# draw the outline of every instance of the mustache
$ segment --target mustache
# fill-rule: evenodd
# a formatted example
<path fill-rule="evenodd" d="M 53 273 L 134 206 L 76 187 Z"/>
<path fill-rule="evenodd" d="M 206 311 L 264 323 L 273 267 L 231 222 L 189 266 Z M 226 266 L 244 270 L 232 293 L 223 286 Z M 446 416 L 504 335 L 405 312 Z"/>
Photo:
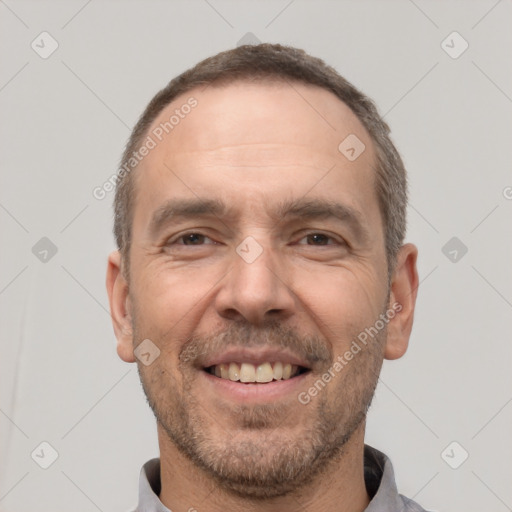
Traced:
<path fill-rule="evenodd" d="M 298 333 L 294 328 L 284 325 L 277 321 L 269 321 L 263 327 L 258 327 L 245 323 L 232 323 L 225 329 L 218 332 L 206 335 L 192 335 L 183 345 L 178 356 L 180 366 L 186 366 L 193 365 L 201 368 L 207 356 L 213 354 L 219 354 L 227 348 L 237 348 L 241 347 L 287 349 L 306 361 L 313 370 L 332 365 L 334 358 L 332 346 L 326 339 L 316 335 Z"/>

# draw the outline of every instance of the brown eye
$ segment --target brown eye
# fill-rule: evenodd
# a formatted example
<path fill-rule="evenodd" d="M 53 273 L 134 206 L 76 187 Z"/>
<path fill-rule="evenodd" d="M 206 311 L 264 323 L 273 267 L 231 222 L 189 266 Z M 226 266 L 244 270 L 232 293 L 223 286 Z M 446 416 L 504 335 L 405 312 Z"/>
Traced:
<path fill-rule="evenodd" d="M 189 232 L 180 235 L 170 240 L 166 244 L 166 246 L 197 246 L 210 245 L 215 243 L 207 236 L 199 232 Z"/>
<path fill-rule="evenodd" d="M 332 241 L 332 238 L 327 236 L 328 235 L 320 234 L 311 234 L 306 237 L 308 240 L 313 242 L 312 245 L 328 245 L 328 240 L 331 239 Z"/>
<path fill-rule="evenodd" d="M 206 236 L 199 233 L 188 233 L 190 234 L 182 235 L 179 240 L 183 240 L 183 245 L 201 245 L 201 242 L 204 242 L 205 237 Z"/>
<path fill-rule="evenodd" d="M 309 233 L 304 236 L 299 242 L 300 245 L 317 246 L 329 246 L 338 244 L 342 244 L 333 237 L 322 233 Z M 306 243 L 300 243 L 304 240 L 306 240 Z"/>

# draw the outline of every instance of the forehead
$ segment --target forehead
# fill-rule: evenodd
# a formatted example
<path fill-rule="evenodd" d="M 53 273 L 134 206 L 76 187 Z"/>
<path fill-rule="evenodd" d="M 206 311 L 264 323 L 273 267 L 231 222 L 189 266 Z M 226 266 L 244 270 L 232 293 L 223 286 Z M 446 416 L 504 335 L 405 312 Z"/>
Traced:
<path fill-rule="evenodd" d="M 283 80 L 251 82 L 240 80 L 224 85 L 210 85 L 195 88 L 174 99 L 159 115 L 150 128 L 149 133 L 164 131 L 161 135 L 161 146 L 179 146 L 179 152 L 212 150 L 226 145 L 275 144 L 289 144 L 293 141 L 297 147 L 315 148 L 318 153 L 338 156 L 338 144 L 348 135 L 353 133 L 369 140 L 367 132 L 350 108 L 331 92 L 316 86 Z M 169 133 L 165 133 L 165 124 L 172 117 L 173 125 Z M 196 103 L 196 107 L 188 108 L 189 103 Z M 247 146 L 242 152 L 246 154 Z"/>
<path fill-rule="evenodd" d="M 240 81 L 225 85 L 212 85 L 193 89 L 179 96 L 163 109 L 146 134 L 156 145 L 141 162 L 135 174 L 135 214 L 153 211 L 171 195 L 222 196 L 234 202 L 258 203 L 258 197 L 265 194 L 267 206 L 269 198 L 286 195 L 288 199 L 308 193 L 308 188 L 333 197 L 345 196 L 345 202 L 356 205 L 374 191 L 374 152 L 370 136 L 352 111 L 332 93 L 319 87 L 293 82 L 257 82 Z M 366 147 L 363 152 L 355 161 L 350 161 L 338 148 L 344 140 L 352 141 L 354 136 Z"/>

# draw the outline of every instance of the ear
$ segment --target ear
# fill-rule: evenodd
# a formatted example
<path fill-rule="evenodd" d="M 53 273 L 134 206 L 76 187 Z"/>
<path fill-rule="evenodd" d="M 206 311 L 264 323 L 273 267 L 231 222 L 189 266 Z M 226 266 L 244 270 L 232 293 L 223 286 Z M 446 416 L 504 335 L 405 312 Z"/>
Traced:
<path fill-rule="evenodd" d="M 133 350 L 133 340 L 131 310 L 131 306 L 129 296 L 129 287 L 122 271 L 122 258 L 119 251 L 114 251 L 109 255 L 106 279 L 106 284 L 109 300 L 111 316 L 115 334 L 117 339 L 117 352 L 120 358 L 126 362 L 135 362 Z"/>
<path fill-rule="evenodd" d="M 396 265 L 392 277 L 391 283 L 389 308 L 395 310 L 396 314 L 389 322 L 384 357 L 391 360 L 397 359 L 403 356 L 407 349 L 413 323 L 414 312 L 419 281 L 416 265 L 418 250 L 413 244 L 404 244 L 398 252 Z"/>

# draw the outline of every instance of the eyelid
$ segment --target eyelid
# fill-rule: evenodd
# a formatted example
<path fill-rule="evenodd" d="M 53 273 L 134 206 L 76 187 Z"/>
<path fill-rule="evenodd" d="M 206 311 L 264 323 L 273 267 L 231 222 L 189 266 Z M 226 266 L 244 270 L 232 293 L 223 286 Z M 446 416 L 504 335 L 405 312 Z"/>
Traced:
<path fill-rule="evenodd" d="M 185 246 L 185 244 L 183 243 L 176 243 L 181 240 L 188 235 L 193 235 L 191 234 L 199 235 L 203 236 L 208 239 L 215 243 L 219 243 L 217 242 L 216 242 L 209 236 L 200 230 L 192 230 L 184 232 L 183 232 L 172 237 L 171 237 L 164 242 L 164 245 L 181 245 Z M 193 247 L 195 245 L 189 245 Z M 202 244 L 200 245 L 204 245 L 206 244 Z"/>
<path fill-rule="evenodd" d="M 322 235 L 332 240 L 337 244 L 341 245 L 345 245 L 349 246 L 345 239 L 338 235 L 335 235 L 330 233 L 317 230 L 311 230 L 302 234 L 301 239 L 300 237 L 299 242 L 308 236 L 313 235 Z M 326 247 L 324 246 L 318 245 L 317 247 Z M 327 244 L 330 245 L 335 245 L 333 244 Z M 312 245 L 313 247 L 316 245 Z"/>

